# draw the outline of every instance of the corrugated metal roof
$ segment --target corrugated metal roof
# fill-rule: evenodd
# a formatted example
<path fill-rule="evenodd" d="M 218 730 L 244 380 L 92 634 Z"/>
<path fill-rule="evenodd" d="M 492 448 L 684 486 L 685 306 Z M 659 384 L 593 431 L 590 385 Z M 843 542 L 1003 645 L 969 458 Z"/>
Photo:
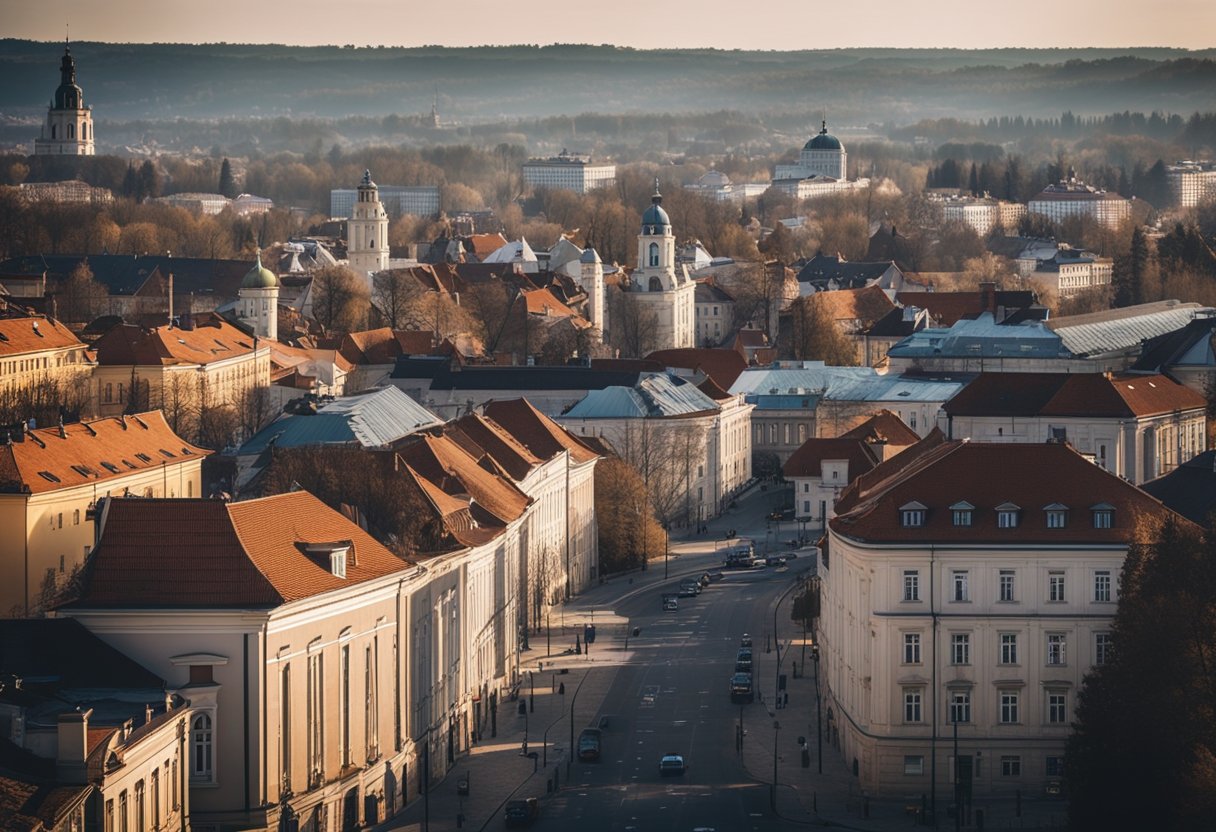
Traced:
<path fill-rule="evenodd" d="M 992 314 L 986 312 L 974 319 L 961 319 L 949 328 L 928 328 L 912 334 L 891 347 L 889 354 L 894 357 L 1004 357 L 1065 358 L 1071 357 L 1057 333 L 1050 330 L 1040 321 L 1027 321 L 1014 324 L 997 324 Z"/>
<path fill-rule="evenodd" d="M 825 399 L 840 401 L 901 402 L 915 401 L 926 402 L 946 402 L 958 393 L 967 383 L 963 380 L 920 378 L 906 376 L 878 376 L 874 378 L 840 383 L 829 388 Z"/>
<path fill-rule="evenodd" d="M 379 447 L 389 445 L 416 431 L 443 424 L 436 416 L 395 387 L 387 387 L 372 392 L 338 399 L 323 405 L 314 416 L 285 416 L 263 429 L 240 447 L 239 456 L 261 453 L 273 442 L 277 448 L 332 444 L 358 444 L 364 447 Z"/>
<path fill-rule="evenodd" d="M 635 388 L 615 387 L 591 391 L 564 415 L 571 418 L 659 418 L 717 411 L 717 403 L 689 381 L 668 374 L 650 373 L 643 375 Z"/>
<path fill-rule="evenodd" d="M 1079 316 L 1079 322 L 1073 325 L 1066 319 L 1058 319 L 1052 326 L 1068 350 L 1077 356 L 1092 356 L 1136 347 L 1145 341 L 1186 327 L 1202 308 L 1199 304 L 1188 303 L 1169 309 L 1159 309 L 1140 314 L 1125 316 L 1107 320 L 1092 320 L 1092 316 Z"/>
<path fill-rule="evenodd" d="M 745 369 L 731 386 L 729 392 L 736 395 L 741 393 L 749 396 L 802 396 L 821 393 L 835 383 L 876 377 L 877 373 L 873 368 L 828 366 L 820 361 L 789 362 L 781 366 Z"/>

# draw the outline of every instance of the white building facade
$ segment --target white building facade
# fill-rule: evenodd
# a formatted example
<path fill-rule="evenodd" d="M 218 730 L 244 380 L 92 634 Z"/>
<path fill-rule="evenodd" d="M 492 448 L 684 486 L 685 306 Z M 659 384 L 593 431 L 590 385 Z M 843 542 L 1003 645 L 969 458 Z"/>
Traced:
<path fill-rule="evenodd" d="M 1192 208 L 1204 202 L 1216 199 L 1216 162 L 1208 161 L 1181 161 L 1166 168 L 1167 179 L 1179 206 L 1183 208 Z"/>
<path fill-rule="evenodd" d="M 84 105 L 82 89 L 76 84 L 76 66 L 69 48 L 66 47 L 61 63 L 61 82 L 49 107 L 41 136 L 34 141 L 34 155 L 95 155 L 92 109 Z"/>
<path fill-rule="evenodd" d="M 656 350 L 695 346 L 695 283 L 684 266 L 676 263 L 675 242 L 669 217 L 661 205 L 662 199 L 656 179 L 656 190 L 650 207 L 643 213 L 641 232 L 638 237 L 638 252 L 637 267 L 630 277 L 629 297 L 637 306 L 643 321 L 654 327 L 653 346 Z"/>
<path fill-rule="evenodd" d="M 371 275 L 389 267 L 388 216 L 379 198 L 377 185 L 371 180 L 370 171 L 365 171 L 362 183 L 358 187 L 357 199 L 347 224 L 348 263 L 351 269 L 370 280 Z"/>
<path fill-rule="evenodd" d="M 590 157 L 572 154 L 564 150 L 556 157 L 531 159 L 522 166 L 522 172 L 525 183 L 532 189 L 545 188 L 569 190 L 582 194 L 597 188 L 610 187 L 615 184 L 615 164 L 593 163 Z"/>
<path fill-rule="evenodd" d="M 1074 177 L 1049 186 L 1029 201 L 1027 207 L 1028 213 L 1043 216 L 1057 223 L 1072 217 L 1089 217 L 1099 224 L 1114 229 L 1131 216 L 1131 202 L 1122 196 L 1086 185 Z"/>

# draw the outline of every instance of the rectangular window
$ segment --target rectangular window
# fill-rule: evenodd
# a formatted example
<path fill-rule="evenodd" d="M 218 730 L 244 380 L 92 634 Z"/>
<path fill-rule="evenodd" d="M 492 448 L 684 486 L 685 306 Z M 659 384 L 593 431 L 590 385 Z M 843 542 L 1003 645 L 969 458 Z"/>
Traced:
<path fill-rule="evenodd" d="M 905 570 L 903 573 L 903 601 L 919 601 L 919 574 L 918 570 Z"/>
<path fill-rule="evenodd" d="M 919 688 L 906 688 L 904 691 L 904 722 L 909 723 L 920 723 L 922 720 L 922 690 Z"/>
<path fill-rule="evenodd" d="M 1054 602 L 1063 602 L 1065 599 L 1065 577 L 1064 572 L 1049 572 L 1049 601 Z"/>
<path fill-rule="evenodd" d="M 811 512 L 811 501 L 807 500 L 803 500 L 803 514 L 809 516 Z"/>
<path fill-rule="evenodd" d="M 903 660 L 905 664 L 919 664 L 921 661 L 921 637 L 919 633 L 904 633 L 904 643 Z"/>
<path fill-rule="evenodd" d="M 952 512 L 954 526 L 964 527 L 968 527 L 972 525 L 972 511 L 968 509 L 957 509 Z"/>
<path fill-rule="evenodd" d="M 1061 756 L 1047 756 L 1045 763 L 1045 774 L 1049 777 L 1059 777 L 1063 776 L 1064 768 L 1064 758 Z"/>
<path fill-rule="evenodd" d="M 999 600 L 1002 602 L 1013 602 L 1016 600 L 1015 595 L 1015 570 L 999 570 Z"/>
<path fill-rule="evenodd" d="M 920 755 L 905 755 L 904 760 L 904 775 L 923 775 L 924 771 L 924 757 Z"/>
<path fill-rule="evenodd" d="M 956 690 L 950 692 L 949 707 L 949 719 L 951 723 L 969 723 L 971 720 L 971 698 L 970 691 L 964 690 Z"/>
<path fill-rule="evenodd" d="M 150 797 L 152 824 L 154 829 L 159 828 L 161 820 L 160 815 L 160 802 L 159 771 L 153 770 L 151 774 L 150 789 Z"/>
<path fill-rule="evenodd" d="M 969 574 L 967 570 L 954 570 L 952 574 L 953 600 L 957 602 L 965 602 L 969 600 L 968 578 Z"/>
<path fill-rule="evenodd" d="M 998 511 L 998 527 L 1003 529 L 1008 528 L 1016 528 L 1018 525 L 1018 512 L 1013 510 Z"/>
<path fill-rule="evenodd" d="M 901 518 L 902 526 L 910 528 L 923 526 L 925 519 L 925 511 L 921 509 L 911 509 L 901 511 Z"/>
<path fill-rule="evenodd" d="M 1003 724 L 1016 724 L 1019 720 L 1019 693 L 1016 691 L 1001 691 L 999 695 L 1000 711 L 1000 722 Z"/>
<path fill-rule="evenodd" d="M 280 714 L 280 724 L 281 746 L 280 752 L 281 766 L 281 780 L 283 792 L 291 792 L 291 711 L 290 662 L 283 666 L 281 673 Z"/>
<path fill-rule="evenodd" d="M 1018 664 L 1017 641 L 1017 633 L 1002 633 L 1000 636 L 1000 663 L 1006 665 Z"/>
<path fill-rule="evenodd" d="M 340 746 L 339 757 L 343 766 L 351 765 L 351 661 L 349 645 L 343 645 L 340 652 L 340 724 L 339 728 Z"/>
<path fill-rule="evenodd" d="M 1066 645 L 1065 634 L 1047 634 L 1047 664 L 1059 666 L 1066 664 Z"/>
<path fill-rule="evenodd" d="M 309 656 L 308 663 L 307 735 L 308 743 L 308 773 L 310 786 L 317 783 L 323 773 L 323 750 L 324 728 L 323 695 L 323 655 L 319 653 Z"/>
<path fill-rule="evenodd" d="M 1110 529 L 1113 525 L 1113 511 L 1105 510 L 1093 511 L 1093 526 L 1097 529 Z"/>
<path fill-rule="evenodd" d="M 1001 772 L 1002 776 L 1011 777 L 1021 777 L 1021 760 L 1020 756 L 1004 755 L 1001 758 Z"/>
<path fill-rule="evenodd" d="M 129 814 L 128 809 L 128 792 L 124 789 L 119 796 L 118 827 L 120 832 L 129 832 L 128 818 Z"/>
<path fill-rule="evenodd" d="M 970 663 L 969 646 L 970 634 L 951 634 L 951 664 L 958 665 L 965 665 Z"/>
<path fill-rule="evenodd" d="M 1108 570 L 1100 570 L 1095 572 L 1094 585 L 1094 602 L 1109 602 L 1112 600 L 1111 589 L 1111 572 Z"/>
<path fill-rule="evenodd" d="M 114 800 L 110 799 L 105 802 L 104 821 L 103 832 L 117 832 L 114 823 L 114 813 L 115 809 L 114 804 Z"/>
<path fill-rule="evenodd" d="M 1053 529 L 1065 528 L 1066 524 L 1066 518 L 1067 512 L 1063 510 L 1050 510 L 1046 512 L 1047 527 Z"/>
<path fill-rule="evenodd" d="M 1048 722 L 1054 725 L 1062 725 L 1067 723 L 1067 705 L 1066 694 L 1061 691 L 1048 691 L 1047 698 Z"/>
<path fill-rule="evenodd" d="M 1104 632 L 1095 634 L 1095 665 L 1105 665 L 1109 662 L 1113 654 L 1113 645 L 1111 633 Z"/>
<path fill-rule="evenodd" d="M 145 799 L 145 791 L 144 782 L 141 780 L 135 784 L 134 795 L 135 832 L 146 832 Z"/>

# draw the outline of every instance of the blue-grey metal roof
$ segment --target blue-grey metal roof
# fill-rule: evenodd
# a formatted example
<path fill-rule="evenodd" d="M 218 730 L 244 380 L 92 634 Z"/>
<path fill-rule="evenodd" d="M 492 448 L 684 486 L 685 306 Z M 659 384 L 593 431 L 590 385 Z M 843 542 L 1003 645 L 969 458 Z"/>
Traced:
<path fill-rule="evenodd" d="M 658 373 L 643 374 L 635 388 L 615 386 L 592 391 L 565 413 L 564 417 L 593 419 L 608 418 L 659 418 L 717 411 L 717 403 L 691 382 L 673 375 Z"/>
<path fill-rule="evenodd" d="M 986 312 L 974 319 L 961 319 L 949 328 L 927 328 L 908 336 L 891 347 L 888 355 L 898 358 L 935 357 L 996 357 L 1069 358 L 1073 356 L 1064 345 L 1059 334 L 1052 331 L 1041 321 L 1026 321 L 1015 324 L 997 324 L 991 313 Z"/>
<path fill-rule="evenodd" d="M 801 396 L 821 393 L 836 383 L 874 377 L 878 374 L 872 367 L 843 367 L 827 366 L 823 361 L 804 361 L 800 362 L 784 362 L 778 366 L 747 368 L 736 379 L 729 391 L 732 395 L 742 394 L 749 396 Z"/>
<path fill-rule="evenodd" d="M 1204 309 L 1199 304 L 1167 301 L 1102 313 L 1059 318 L 1048 324 L 1060 338 L 1066 348 L 1075 355 L 1086 357 L 1125 350 L 1136 347 L 1146 341 L 1186 327 Z"/>
<path fill-rule="evenodd" d="M 369 393 L 337 399 L 324 405 L 313 415 L 287 415 L 268 425 L 243 444 L 238 452 L 240 456 L 260 454 L 272 444 L 281 448 L 334 444 L 355 444 L 369 448 L 389 445 L 414 432 L 443 424 L 441 420 L 396 387 L 385 387 Z"/>
<path fill-rule="evenodd" d="M 802 409 L 813 410 L 817 407 L 821 397 L 817 394 L 797 395 L 762 395 L 750 394 L 745 397 L 745 401 L 755 405 L 758 411 L 777 410 L 797 410 Z"/>
<path fill-rule="evenodd" d="M 900 375 L 889 375 L 840 383 L 832 386 L 825 396 L 827 400 L 885 402 L 895 403 L 916 401 L 921 402 L 944 402 L 949 400 L 965 386 L 967 379 L 942 379 Z"/>

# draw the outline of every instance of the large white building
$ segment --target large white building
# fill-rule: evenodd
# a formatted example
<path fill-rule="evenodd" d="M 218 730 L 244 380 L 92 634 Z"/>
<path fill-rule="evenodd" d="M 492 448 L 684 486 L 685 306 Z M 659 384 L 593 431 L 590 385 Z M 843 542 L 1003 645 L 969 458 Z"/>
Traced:
<path fill-rule="evenodd" d="M 952 221 L 964 223 L 974 229 L 979 236 L 986 237 L 996 228 L 1000 228 L 1006 235 L 1013 235 L 1017 233 L 1018 224 L 1027 211 L 1026 205 L 992 198 L 986 196 L 982 198 L 964 197 L 947 197 L 942 201 L 943 219 L 948 222 Z"/>
<path fill-rule="evenodd" d="M 70 48 L 66 47 L 61 63 L 61 82 L 48 109 L 47 118 L 40 137 L 34 140 L 34 155 L 95 155 L 92 109 L 84 105 L 82 88 L 76 84 L 76 67 Z"/>
<path fill-rule="evenodd" d="M 791 165 L 777 165 L 774 170 L 772 186 L 800 200 L 816 198 L 869 186 L 869 179 L 850 181 L 847 177 L 847 152 L 838 138 L 828 133 L 825 119 L 821 131 L 805 144 L 796 163 Z"/>
<path fill-rule="evenodd" d="M 545 188 L 571 190 L 583 195 L 594 188 L 609 187 L 615 184 L 616 169 L 614 164 L 602 163 L 593 163 L 589 156 L 573 154 L 563 150 L 558 156 L 546 158 L 534 158 L 523 164 L 522 171 L 524 181 L 532 189 Z"/>
<path fill-rule="evenodd" d="M 388 218 L 378 194 L 378 187 L 371 179 L 369 170 L 365 170 L 363 180 L 357 189 L 358 197 L 347 224 L 348 228 L 347 235 L 348 263 L 352 270 L 369 278 L 373 274 L 389 267 Z"/>
<path fill-rule="evenodd" d="M 1040 794 L 1059 785 L 1079 689 L 1086 672 L 1110 658 L 1121 567 L 1139 522 L 1159 520 L 1171 513 L 1154 499 L 1060 443 L 1017 446 L 945 441 L 936 433 L 854 483 L 838 501 L 820 558 L 821 610 L 817 633 L 824 684 L 825 739 L 855 772 L 859 788 L 872 795 L 913 800 L 933 792 L 944 809 L 956 772 L 974 794 Z M 957 723 L 957 758 L 951 737 Z"/>
<path fill-rule="evenodd" d="M 661 205 L 662 200 L 657 181 L 652 203 L 643 214 L 641 232 L 638 237 L 637 267 L 630 276 L 628 298 L 636 306 L 640 321 L 653 332 L 652 347 L 658 350 L 695 346 L 695 283 L 683 264 L 677 264 L 675 254 L 675 240 L 668 215 Z"/>
<path fill-rule="evenodd" d="M 1216 162 L 1208 161 L 1193 161 L 1185 160 L 1166 167 L 1167 179 L 1179 206 L 1183 208 L 1190 208 L 1216 198 Z"/>
<path fill-rule="evenodd" d="M 1058 223 L 1071 217 L 1090 217 L 1098 223 L 1110 227 L 1116 227 L 1131 215 L 1130 201 L 1116 193 L 1109 192 L 1089 186 L 1074 177 L 1046 187 L 1027 204 L 1028 213 L 1040 215 Z"/>
<path fill-rule="evenodd" d="M 431 216 L 439 213 L 441 207 L 440 192 L 438 186 L 409 186 L 379 185 L 378 190 L 379 198 L 387 213 L 393 217 L 404 215 Z M 330 197 L 330 217 L 349 217 L 354 209 L 358 195 L 358 189 L 332 189 Z"/>
<path fill-rule="evenodd" d="M 1058 293 L 1059 298 L 1067 298 L 1088 290 L 1100 288 L 1111 284 L 1113 273 L 1113 259 L 1070 247 L 1062 243 L 1051 257 L 1037 260 L 1032 270 L 1025 274 Z"/>

